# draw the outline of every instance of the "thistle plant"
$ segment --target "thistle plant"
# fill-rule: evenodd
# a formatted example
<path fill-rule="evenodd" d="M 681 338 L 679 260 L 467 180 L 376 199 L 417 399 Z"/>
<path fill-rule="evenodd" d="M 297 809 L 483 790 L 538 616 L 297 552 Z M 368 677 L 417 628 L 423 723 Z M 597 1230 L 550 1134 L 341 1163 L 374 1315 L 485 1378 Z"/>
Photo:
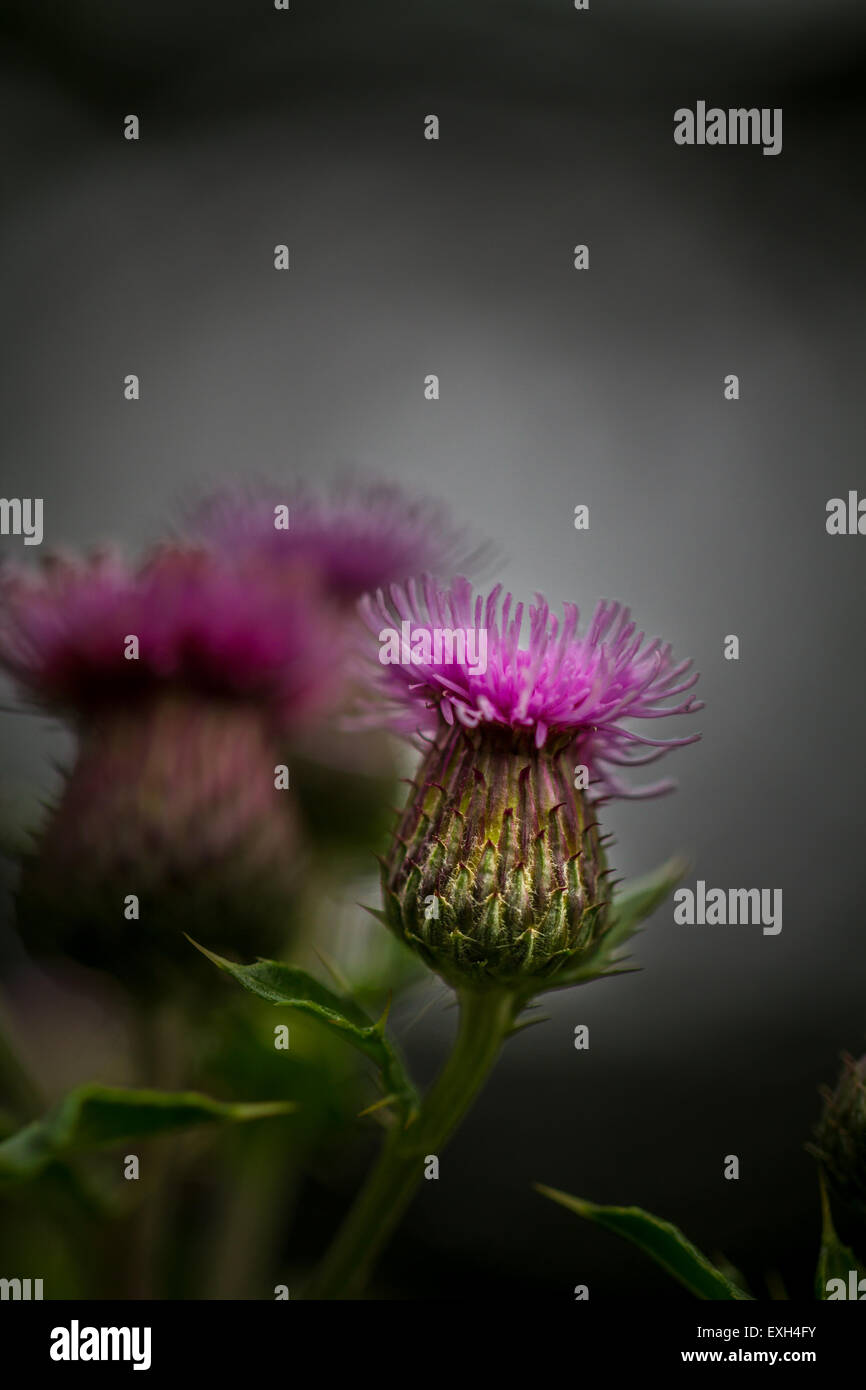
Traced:
<path fill-rule="evenodd" d="M 409 624 L 417 653 L 405 664 L 380 664 L 373 677 L 397 729 L 418 734 L 427 747 L 383 869 L 384 921 L 455 988 L 505 987 L 526 998 L 597 953 L 611 924 L 609 876 L 596 812 L 599 802 L 614 795 L 654 795 L 671 788 L 668 781 L 634 793 L 612 773 L 615 767 L 646 763 L 695 737 L 655 741 L 626 731 L 622 720 L 688 713 L 700 706 L 691 696 L 673 705 L 662 703 L 690 691 L 698 677 L 688 674 L 689 662 L 674 665 L 669 647 L 646 642 L 626 611 L 615 604 L 600 604 L 584 637 L 578 636 L 579 609 L 567 604 L 562 623 L 541 598 L 530 610 L 528 644 L 521 646 L 524 607 L 496 587 L 485 601 L 462 579 L 443 592 L 429 580 L 362 602 L 370 631 L 382 634 L 395 621 Z M 466 660 L 437 666 L 425 660 L 425 636 L 432 652 L 434 632 L 485 632 L 486 667 L 473 670 Z"/>
<path fill-rule="evenodd" d="M 181 927 L 196 919 L 219 941 L 258 943 L 259 949 L 276 947 L 301 849 L 291 801 L 275 791 L 275 730 L 322 706 L 332 681 L 325 630 L 300 591 L 260 566 L 241 569 L 201 549 L 166 546 L 135 565 L 111 554 L 48 562 L 39 574 L 6 572 L 0 597 L 0 663 L 37 707 L 66 718 L 76 737 L 76 757 L 32 852 L 24 857 L 18 901 L 19 925 L 33 950 L 62 950 L 87 964 L 113 970 L 140 989 L 171 956 L 181 961 Z"/>
<path fill-rule="evenodd" d="M 333 1081 L 330 1055 L 340 1045 L 315 1036 L 303 1053 L 303 1026 L 293 1026 L 291 1063 L 242 1044 L 241 1009 L 178 1011 L 173 1005 L 211 997 L 207 972 L 191 970 L 187 931 L 224 950 L 286 954 L 299 948 L 302 904 L 311 900 L 310 841 L 323 838 L 304 813 L 343 799 L 356 807 L 375 800 L 377 816 L 391 787 L 390 764 L 377 755 L 386 738 L 351 747 L 365 758 L 348 760 L 334 738 L 333 719 L 346 695 L 350 649 L 359 629 L 355 603 L 367 585 L 403 578 L 419 563 L 442 565 L 459 538 L 444 509 L 385 488 L 346 490 L 334 504 L 296 495 L 286 508 L 274 494 L 226 492 L 211 500 L 173 541 L 136 560 L 109 551 L 0 568 L 0 671 L 10 679 L 24 706 L 63 723 L 74 741 L 71 760 L 29 850 L 21 856 L 16 916 L 26 947 L 35 955 L 85 963 L 123 979 L 141 1081 L 162 1091 L 80 1086 L 41 1120 L 37 1082 L 18 1065 L 17 1049 L 0 1042 L 0 1101 L 26 1127 L 0 1146 L 0 1184 L 37 1181 L 51 1155 L 132 1135 L 277 1116 L 282 1123 L 236 1149 L 248 1156 L 253 1145 L 259 1184 L 243 1208 L 245 1220 L 262 1225 L 269 1194 L 275 1231 L 286 1199 L 274 1190 L 307 1161 L 324 1134 L 357 1111 L 355 1074 Z M 167 1089 L 186 1079 L 212 1081 L 201 1058 L 220 1059 L 219 1089 L 241 1094 L 237 1106 Z M 218 1184 L 213 1193 L 215 1250 L 236 1230 L 238 1202 Z M 335 878 L 335 850 L 347 837 L 348 806 L 341 823 L 328 829 L 329 874 Z M 236 1251 L 219 1287 L 244 1278 L 244 1263 Z M 307 798 L 302 774 L 295 778 L 299 747 L 307 754 Z M 161 1193 L 181 1179 L 165 1170 Z"/>
<path fill-rule="evenodd" d="M 866 1224 L 866 1055 L 856 1059 L 846 1052 L 842 1059 L 843 1064 L 835 1088 L 822 1088 L 823 1110 L 815 1131 L 811 1151 L 819 1161 L 832 1194 L 848 1205 L 862 1223 Z"/>
<path fill-rule="evenodd" d="M 484 597 L 461 578 L 444 588 L 433 576 L 397 583 L 393 573 L 460 543 L 443 525 L 429 542 L 430 513 L 405 511 L 387 488 L 361 508 L 352 497 L 331 510 L 303 502 L 281 535 L 272 498 L 212 499 L 189 525 L 187 537 L 133 565 L 108 555 L 52 564 L 38 577 L 6 572 L 0 597 L 0 665 L 38 706 L 66 718 L 76 735 L 76 760 L 22 875 L 20 917 L 33 946 L 69 953 L 138 981 L 154 979 L 163 944 L 175 964 L 182 930 L 208 941 L 202 952 L 258 997 L 305 1012 L 376 1064 L 382 1093 L 376 1107 L 387 1131 L 380 1156 L 306 1292 L 309 1297 L 336 1298 L 359 1294 L 421 1180 L 427 1155 L 440 1153 L 537 995 L 620 972 L 625 942 L 675 885 L 682 867 L 674 862 L 623 891 L 615 891 L 600 814 L 613 797 L 651 797 L 670 789 L 668 780 L 633 789 L 624 774 L 700 736 L 649 737 L 646 721 L 697 711 L 689 661 L 674 661 L 670 646 L 646 638 L 620 604 L 600 603 L 583 631 L 574 604 L 557 616 L 542 597 L 526 608 L 497 587 Z M 272 780 L 279 749 L 338 709 L 350 685 L 361 694 L 355 725 L 400 734 L 422 755 L 381 863 L 382 907 L 373 914 L 456 992 L 460 1013 L 455 1048 L 428 1094 L 419 1098 L 380 1017 L 281 959 L 239 966 L 208 949 L 215 944 L 248 956 L 284 943 L 285 913 L 302 850 L 299 827 Z M 139 891 L 151 914 L 146 930 L 123 918 L 122 899 Z M 360 585 L 380 585 L 358 601 Z"/>
<path fill-rule="evenodd" d="M 359 723 L 382 723 L 414 739 L 426 750 L 382 865 L 383 922 L 457 991 L 461 1017 L 454 1050 L 429 1094 L 418 1104 L 379 1023 L 360 1017 L 356 1007 L 271 962 L 243 968 L 216 960 L 250 990 L 265 998 L 313 1011 L 380 1062 L 392 1122 L 380 1157 L 307 1291 L 309 1297 L 336 1298 L 358 1293 L 421 1180 L 426 1155 L 439 1153 L 485 1080 L 506 1038 L 520 1026 L 520 1015 L 537 994 L 616 972 L 621 945 L 672 887 L 680 871 L 669 866 L 628 895 L 612 896 L 597 811 L 612 796 L 630 794 L 617 769 L 651 762 L 699 735 L 654 740 L 627 729 L 626 721 L 690 713 L 698 708 L 688 662 L 674 663 L 670 647 L 646 639 L 620 605 L 602 603 L 582 636 L 577 608 L 569 604 L 560 620 L 541 598 L 527 611 L 496 587 L 485 600 L 462 578 L 444 590 L 430 578 L 362 600 L 361 613 L 380 650 L 367 643 L 368 696 Z M 632 795 L 658 794 L 671 784 L 662 782 Z M 471 656 L 470 629 L 485 636 Z M 440 652 L 442 633 L 450 633 L 448 654 Z"/>
<path fill-rule="evenodd" d="M 866 1266 L 862 1261 L 862 1238 L 866 1216 L 866 1056 L 856 1060 L 846 1053 L 842 1055 L 843 1066 L 835 1088 L 821 1087 L 822 1112 L 806 1150 L 818 1161 L 821 1231 L 814 1280 L 814 1296 L 818 1301 L 861 1300 L 866 1296 Z M 743 1275 L 725 1260 L 707 1258 L 676 1225 L 638 1207 L 601 1205 L 537 1183 L 535 1190 L 558 1205 L 630 1242 L 698 1298 L 718 1300 L 751 1300 L 753 1296 Z M 843 1243 L 836 1231 L 832 1202 L 839 1201 L 860 1221 L 854 1249 Z M 789 1298 L 777 1269 L 765 1270 L 765 1281 L 772 1300 Z"/>

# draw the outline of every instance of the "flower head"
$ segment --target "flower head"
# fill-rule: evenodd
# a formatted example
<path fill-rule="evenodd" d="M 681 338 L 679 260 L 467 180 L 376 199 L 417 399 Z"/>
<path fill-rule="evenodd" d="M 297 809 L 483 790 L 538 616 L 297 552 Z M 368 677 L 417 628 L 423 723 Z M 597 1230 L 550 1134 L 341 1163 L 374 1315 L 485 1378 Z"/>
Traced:
<path fill-rule="evenodd" d="M 378 659 L 367 657 L 380 707 L 370 702 L 367 718 L 387 720 L 402 733 L 418 734 L 426 752 L 382 867 L 385 923 L 449 982 L 477 989 L 494 985 L 521 990 L 551 987 L 570 965 L 593 961 L 611 924 L 609 874 L 592 800 L 624 791 L 611 773 L 610 766 L 650 761 L 675 744 L 692 741 L 638 739 L 622 721 L 686 712 L 698 707 L 691 698 L 673 704 L 695 681 L 658 641 L 648 643 L 619 605 L 600 604 L 584 636 L 578 634 L 578 608 L 568 604 L 561 622 L 541 598 L 529 609 L 527 638 L 523 639 L 524 609 L 497 588 L 484 600 L 462 579 L 443 592 L 428 578 L 419 586 L 393 587 L 362 603 L 362 615 L 380 643 Z"/>
<path fill-rule="evenodd" d="M 384 644 L 390 632 L 399 633 L 403 659 L 393 662 L 382 644 L 378 663 L 368 659 L 367 670 L 374 672 L 375 698 L 367 701 L 366 714 L 371 722 L 384 718 L 395 731 L 429 737 L 443 724 L 510 734 L 539 748 L 565 749 L 589 769 L 597 791 L 610 795 L 647 796 L 669 789 L 668 781 L 634 792 L 620 782 L 610 769 L 654 762 L 669 749 L 696 741 L 698 735 L 658 740 L 626 728 L 627 721 L 653 719 L 696 711 L 703 706 L 691 696 L 681 699 L 696 683 L 698 674 L 688 674 L 691 662 L 674 663 L 670 646 L 657 639 L 647 642 L 626 608 L 616 603 L 600 602 L 584 635 L 579 634 L 579 609 L 566 603 L 561 621 L 541 596 L 526 611 L 497 585 L 486 598 L 474 595 L 469 582 L 461 577 L 444 591 L 428 576 L 419 584 L 394 585 L 360 602 L 367 628 Z"/>
<path fill-rule="evenodd" d="M 353 604 L 363 594 L 429 570 L 440 574 L 452 568 L 458 556 L 467 561 L 469 545 L 463 532 L 456 529 L 446 506 L 432 500 L 411 498 L 395 485 L 381 484 L 372 487 L 344 486 L 337 497 L 326 500 L 304 492 L 282 499 L 274 488 L 251 493 L 223 492 L 204 502 L 190 522 L 189 531 L 217 549 L 235 554 L 253 554 L 275 562 L 301 567 L 321 586 L 324 595 L 340 604 Z"/>
<path fill-rule="evenodd" d="M 278 723 L 287 723 L 315 708 L 326 697 L 333 680 L 333 657 L 327 618 L 316 610 L 299 579 L 258 564 L 230 564 L 199 548 L 164 547 L 134 566 L 114 554 L 100 553 L 81 560 L 50 559 L 36 575 L 11 569 L 0 574 L 0 666 L 39 704 L 81 718 L 121 700 L 172 690 L 255 702 Z"/>
<path fill-rule="evenodd" d="M 294 804 L 280 783 L 278 737 L 300 719 L 329 707 L 336 672 L 330 618 L 309 594 L 306 577 L 251 562 L 226 562 L 199 548 L 162 548 L 136 566 L 112 555 L 49 562 L 37 575 L 7 570 L 0 579 L 0 665 L 37 704 L 70 718 L 77 734 L 76 757 L 33 851 L 23 860 L 17 916 L 29 945 L 44 955 L 60 949 L 87 964 L 108 967 L 139 987 L 153 984 L 167 966 L 189 974 L 181 929 L 193 929 L 212 944 L 272 950 L 284 940 L 300 853 Z"/>

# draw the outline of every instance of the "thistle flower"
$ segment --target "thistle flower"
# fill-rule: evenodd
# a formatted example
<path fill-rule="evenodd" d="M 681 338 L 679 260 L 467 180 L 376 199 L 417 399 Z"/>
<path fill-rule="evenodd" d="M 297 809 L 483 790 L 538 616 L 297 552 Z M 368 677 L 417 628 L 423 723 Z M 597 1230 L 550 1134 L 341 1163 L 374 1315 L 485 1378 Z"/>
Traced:
<path fill-rule="evenodd" d="M 820 1161 L 832 1191 L 856 1212 L 861 1220 L 866 1221 L 866 1054 L 858 1060 L 844 1053 L 843 1064 L 835 1089 L 823 1088 L 824 1109 L 814 1133 L 815 1143 L 809 1146 L 811 1151 Z"/>
<path fill-rule="evenodd" d="M 277 573 L 262 563 L 239 565 L 222 561 L 199 547 L 161 547 L 135 567 L 113 552 L 98 552 L 82 560 L 48 557 L 38 573 L 9 568 L 0 572 L 0 666 L 35 703 L 80 722 L 122 700 L 148 698 L 169 688 L 258 703 L 276 723 L 292 722 L 321 706 L 333 682 L 331 636 L 297 574 Z M 128 637 L 137 639 L 137 655 L 130 655 Z"/>
<path fill-rule="evenodd" d="M 231 945 L 239 932 L 246 947 L 271 948 L 281 939 L 298 853 L 298 839 L 290 799 L 275 786 L 276 733 L 320 708 L 332 690 L 334 662 L 328 623 L 309 600 L 299 578 L 258 565 L 229 565 L 200 550 L 162 549 L 135 567 L 112 555 L 48 563 L 37 577 L 7 570 L 0 579 L 0 664 L 26 696 L 69 719 L 78 741 L 77 759 L 36 848 L 23 864 L 18 917 L 33 946 L 47 950 L 59 944 L 80 960 L 140 976 L 155 939 L 176 941 L 180 925 Z"/>
<path fill-rule="evenodd" d="M 345 484 L 336 498 L 323 499 L 306 492 L 296 492 L 286 500 L 273 487 L 244 493 L 235 490 L 220 493 L 205 501 L 191 517 L 188 533 L 227 553 L 252 555 L 301 568 L 320 586 L 324 596 L 347 609 L 364 594 L 422 572 L 451 573 L 455 563 L 474 563 L 485 551 L 480 547 L 473 550 L 465 532 L 456 527 L 446 506 L 431 499 L 410 497 L 399 487 L 388 484 L 362 487 Z"/>
<path fill-rule="evenodd" d="M 394 484 L 363 485 L 345 481 L 326 498 L 293 484 L 284 490 L 271 483 L 223 490 L 202 501 L 187 520 L 185 532 L 217 554 L 265 564 L 277 574 L 295 574 L 307 584 L 332 627 L 336 668 L 348 679 L 359 628 L 357 601 L 364 593 L 427 569 L 450 574 L 457 560 L 475 564 L 487 553 L 482 546 L 473 551 L 467 531 L 455 524 L 447 506 L 431 499 L 412 497 Z M 333 870 L 336 855 L 344 866 L 356 856 L 366 863 L 381 833 L 397 777 L 392 752 L 386 740 L 336 739 L 334 727 L 319 726 L 289 731 L 285 757 L 292 766 L 296 804 L 312 831 L 311 844 Z M 341 691 L 345 705 L 349 692 L 345 683 Z"/>
<path fill-rule="evenodd" d="M 485 600 L 462 578 L 443 591 L 430 578 L 361 601 L 362 617 L 380 642 L 379 661 L 366 661 L 376 699 L 368 701 L 362 722 L 386 721 L 396 731 L 416 736 L 427 749 L 383 868 L 384 920 L 450 982 L 476 986 L 549 981 L 568 963 L 593 954 L 608 926 L 608 872 L 593 803 L 614 795 L 652 795 L 667 789 L 669 782 L 630 793 L 611 769 L 646 763 L 697 737 L 654 739 L 628 731 L 623 721 L 687 713 L 701 707 L 692 697 L 681 698 L 698 679 L 658 641 L 646 642 L 625 608 L 602 602 L 581 637 L 577 607 L 567 604 L 561 622 L 541 597 L 528 610 L 528 634 L 524 643 L 524 607 L 496 587 Z"/>

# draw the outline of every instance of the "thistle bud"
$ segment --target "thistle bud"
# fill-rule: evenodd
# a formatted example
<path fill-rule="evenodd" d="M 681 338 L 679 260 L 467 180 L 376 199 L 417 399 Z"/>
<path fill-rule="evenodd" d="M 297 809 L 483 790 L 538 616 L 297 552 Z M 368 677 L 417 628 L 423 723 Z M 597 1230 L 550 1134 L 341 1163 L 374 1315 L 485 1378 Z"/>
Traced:
<path fill-rule="evenodd" d="M 469 731 L 458 726 L 444 731 L 424 761 L 397 830 L 391 854 L 383 869 L 385 916 L 392 931 L 415 948 L 432 968 L 453 984 L 511 984 L 551 978 L 563 964 L 593 950 L 604 933 L 608 893 L 597 819 L 583 794 L 573 788 L 573 772 L 565 749 L 536 749 L 531 739 L 500 731 Z"/>
<path fill-rule="evenodd" d="M 809 1147 L 821 1163 L 832 1192 L 851 1207 L 866 1222 L 866 1055 L 857 1060 L 845 1053 L 841 1073 L 834 1090 L 823 1088 L 824 1109 L 814 1134 L 814 1143 Z"/>

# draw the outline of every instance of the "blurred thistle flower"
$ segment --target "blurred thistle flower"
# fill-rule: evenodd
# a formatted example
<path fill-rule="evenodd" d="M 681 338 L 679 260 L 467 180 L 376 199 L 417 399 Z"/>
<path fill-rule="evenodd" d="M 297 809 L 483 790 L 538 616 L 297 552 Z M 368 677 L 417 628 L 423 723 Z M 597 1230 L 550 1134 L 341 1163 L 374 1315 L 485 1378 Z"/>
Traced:
<path fill-rule="evenodd" d="M 187 533 L 216 552 L 269 565 L 277 573 L 290 572 L 304 579 L 319 598 L 326 614 L 338 624 L 332 631 L 342 644 L 338 664 L 347 679 L 351 669 L 350 656 L 361 630 L 356 602 L 366 593 L 427 570 L 443 575 L 453 573 L 456 564 L 479 565 L 491 557 L 487 546 L 473 544 L 467 528 L 456 525 L 447 505 L 429 498 L 411 496 L 400 487 L 384 483 L 367 485 L 344 479 L 327 498 L 293 484 L 281 490 L 274 483 L 219 491 L 194 508 L 186 526 Z M 342 864 L 361 855 L 364 863 L 380 839 L 395 794 L 396 772 L 392 750 L 386 739 L 340 739 L 333 727 L 309 725 L 290 731 L 286 755 L 291 762 L 297 802 L 310 831 L 311 848 L 334 868 L 336 854 Z M 344 683 L 344 701 L 351 697 Z"/>
<path fill-rule="evenodd" d="M 333 682 L 330 636 L 298 577 L 275 573 L 266 565 L 226 563 L 199 547 L 160 547 L 138 565 L 131 565 L 114 552 L 97 552 L 81 560 L 47 556 L 39 572 L 8 568 L 0 572 L 0 665 L 37 704 L 80 721 L 122 702 L 157 695 L 169 688 L 209 696 L 256 702 L 278 723 L 292 722 L 320 706 Z M 130 660 L 126 642 L 131 635 L 138 640 L 138 656 Z"/>
<path fill-rule="evenodd" d="M 299 851 L 291 800 L 275 785 L 277 733 L 322 709 L 332 695 L 336 676 L 331 624 L 309 595 L 307 579 L 263 564 L 224 562 L 203 550 L 167 546 L 134 567 L 107 553 L 80 561 L 48 560 L 37 577 L 9 569 L 0 574 L 0 664 L 27 697 L 68 719 L 78 737 L 77 759 L 33 855 L 24 860 L 18 914 L 31 945 L 51 949 L 57 942 L 84 963 L 140 974 L 156 935 L 175 937 L 179 927 L 191 928 L 211 940 L 271 950 L 282 938 Z M 124 918 L 127 896 L 139 898 L 138 917 Z"/>
<path fill-rule="evenodd" d="M 832 1193 L 850 1206 L 862 1221 L 866 1221 L 866 1054 L 858 1060 L 843 1053 L 843 1066 L 835 1088 L 823 1087 L 821 1093 L 824 1103 L 823 1112 L 814 1132 L 814 1143 L 807 1146 L 821 1164 Z"/>
<path fill-rule="evenodd" d="M 362 600 L 361 615 L 380 644 L 378 661 L 366 654 L 372 692 L 359 722 L 386 722 L 393 730 L 418 737 L 427 750 L 383 869 L 384 921 L 450 982 L 476 985 L 551 980 L 563 966 L 595 951 L 608 923 L 609 886 L 594 804 L 606 796 L 659 794 L 670 782 L 631 793 L 610 770 L 652 762 L 670 748 L 693 742 L 699 735 L 658 741 L 625 729 L 623 721 L 689 713 L 702 706 L 693 697 L 681 698 L 698 680 L 658 640 L 647 642 L 623 607 L 600 603 L 584 637 L 578 635 L 579 609 L 567 604 L 561 622 L 540 596 L 528 612 L 528 639 L 523 644 L 524 608 L 496 586 L 485 600 L 462 578 L 443 591 L 429 578 Z"/>
<path fill-rule="evenodd" d="M 302 568 L 320 588 L 324 597 L 351 610 L 362 595 L 426 571 L 441 575 L 452 573 L 457 564 L 469 567 L 489 552 L 483 546 L 473 548 L 465 530 L 456 527 L 446 505 L 429 498 L 413 498 L 393 484 L 365 486 L 344 483 L 336 497 L 326 499 L 298 490 L 281 497 L 273 486 L 250 491 L 226 490 L 206 500 L 192 515 L 187 531 L 207 544 L 236 555 L 249 555 Z"/>

